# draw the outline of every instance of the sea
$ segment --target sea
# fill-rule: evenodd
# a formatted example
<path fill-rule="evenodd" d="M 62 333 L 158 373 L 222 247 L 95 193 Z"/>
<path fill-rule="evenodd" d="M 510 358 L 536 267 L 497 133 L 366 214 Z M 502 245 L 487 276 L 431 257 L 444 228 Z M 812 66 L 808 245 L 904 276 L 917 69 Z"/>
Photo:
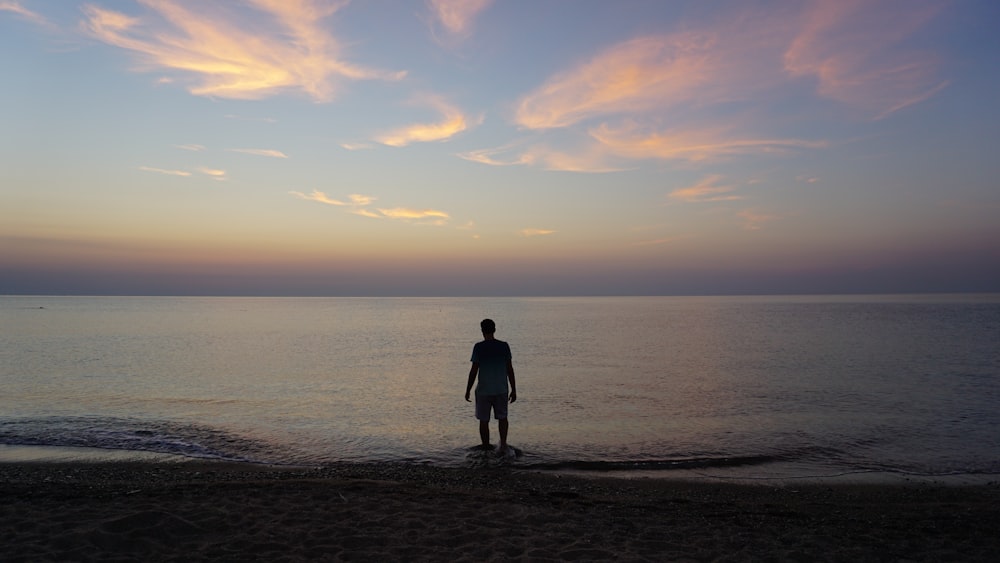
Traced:
<path fill-rule="evenodd" d="M 311 467 L 353 462 L 580 473 L 611 476 L 778 482 L 802 480 L 992 482 L 1000 475 L 1000 294 L 850 295 L 813 296 L 393 298 L 0 296 L 0 461 L 223 461 Z M 482 450 L 472 404 L 463 397 L 481 319 L 495 319 L 498 338 L 511 344 L 518 394 L 510 409 L 510 453 Z M 492 442 L 498 442 L 496 421 L 491 422 Z"/>

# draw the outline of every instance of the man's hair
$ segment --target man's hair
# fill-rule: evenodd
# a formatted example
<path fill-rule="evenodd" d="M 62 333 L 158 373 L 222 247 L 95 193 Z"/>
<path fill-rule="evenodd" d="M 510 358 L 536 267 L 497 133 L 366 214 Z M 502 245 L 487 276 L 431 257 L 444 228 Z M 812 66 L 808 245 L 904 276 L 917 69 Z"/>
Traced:
<path fill-rule="evenodd" d="M 482 332 L 485 334 L 492 334 L 496 332 L 496 327 L 494 321 L 490 319 L 484 319 L 480 324 Z"/>

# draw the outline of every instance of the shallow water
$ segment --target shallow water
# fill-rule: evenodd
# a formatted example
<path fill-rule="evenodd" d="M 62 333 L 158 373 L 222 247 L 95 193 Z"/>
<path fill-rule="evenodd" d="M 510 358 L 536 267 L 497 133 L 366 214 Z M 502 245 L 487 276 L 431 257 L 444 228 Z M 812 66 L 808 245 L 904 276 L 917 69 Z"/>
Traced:
<path fill-rule="evenodd" d="M 197 458 L 319 465 L 339 461 L 395 461 L 450 466 L 483 464 L 472 406 L 462 398 L 480 318 L 495 318 L 499 337 L 512 345 L 519 394 L 510 410 L 511 440 L 524 454 L 508 462 L 519 467 L 595 471 L 689 472 L 720 477 L 781 478 L 845 474 L 988 475 L 1000 473 L 1000 295 L 956 296 L 661 297 L 591 298 L 274 298 L 0 297 L 0 444 L 92 447 L 175 454 Z"/>

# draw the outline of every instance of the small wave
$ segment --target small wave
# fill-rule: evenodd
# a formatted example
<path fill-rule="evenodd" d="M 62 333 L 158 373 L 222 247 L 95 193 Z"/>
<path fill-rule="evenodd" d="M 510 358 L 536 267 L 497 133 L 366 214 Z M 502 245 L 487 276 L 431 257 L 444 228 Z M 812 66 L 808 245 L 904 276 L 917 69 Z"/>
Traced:
<path fill-rule="evenodd" d="M 571 470 L 597 472 L 624 471 L 660 471 L 733 467 L 760 465 L 781 461 L 781 458 L 774 456 L 756 455 L 754 456 L 707 457 L 692 458 L 609 461 L 564 460 L 556 461 L 532 462 L 521 464 L 520 468 L 540 470 Z"/>
<path fill-rule="evenodd" d="M 259 442 L 214 428 L 172 421 L 109 417 L 48 417 L 23 419 L 0 418 L 0 444 L 9 445 L 71 447 L 82 447 L 115 450 L 127 450 L 178 455 L 193 458 L 243 462 L 258 462 L 265 458 L 268 448 Z"/>

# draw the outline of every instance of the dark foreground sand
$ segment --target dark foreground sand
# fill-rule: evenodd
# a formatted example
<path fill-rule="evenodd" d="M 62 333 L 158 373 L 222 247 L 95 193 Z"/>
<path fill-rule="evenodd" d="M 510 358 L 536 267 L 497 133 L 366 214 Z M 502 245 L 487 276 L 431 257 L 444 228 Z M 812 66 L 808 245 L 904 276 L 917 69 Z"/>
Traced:
<path fill-rule="evenodd" d="M 406 466 L 347 465 L 321 469 L 285 469 L 197 464 L 0 464 L 0 561 L 90 560 L 261 561 L 400 561 L 613 560 L 636 561 L 998 561 L 1000 555 L 1000 485 L 949 487 L 920 484 L 901 486 L 823 485 L 750 486 L 653 480 L 616 480 L 516 473 L 501 469 L 453 470 Z"/>

